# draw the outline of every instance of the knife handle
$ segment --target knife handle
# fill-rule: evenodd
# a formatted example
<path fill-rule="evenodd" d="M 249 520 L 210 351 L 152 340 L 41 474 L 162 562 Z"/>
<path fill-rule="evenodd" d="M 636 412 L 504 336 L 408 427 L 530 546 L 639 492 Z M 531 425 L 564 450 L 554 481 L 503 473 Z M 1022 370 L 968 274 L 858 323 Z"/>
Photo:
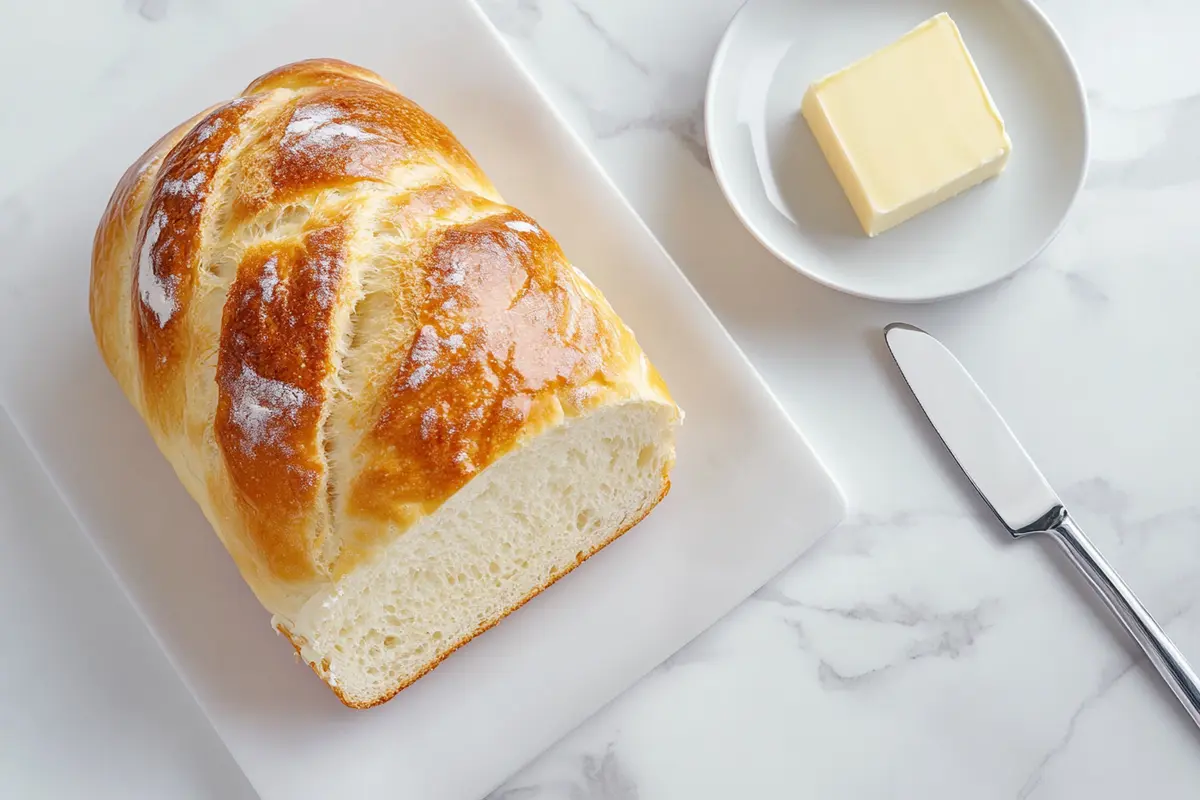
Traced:
<path fill-rule="evenodd" d="M 1059 524 L 1048 531 L 1144 651 L 1149 659 L 1196 724 L 1200 727 L 1200 681 L 1181 652 L 1127 585 L 1120 578 L 1072 519 L 1064 513 Z"/>

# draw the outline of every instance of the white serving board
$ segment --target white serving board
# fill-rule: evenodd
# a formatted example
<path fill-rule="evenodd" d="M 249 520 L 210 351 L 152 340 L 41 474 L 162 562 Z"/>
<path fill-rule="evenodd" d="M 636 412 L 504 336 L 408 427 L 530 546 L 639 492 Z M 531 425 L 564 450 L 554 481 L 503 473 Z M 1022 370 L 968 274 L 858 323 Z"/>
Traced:
<path fill-rule="evenodd" d="M 743 600 L 842 519 L 843 500 L 822 466 L 715 318 L 469 0 L 432 3 L 355 0 L 296 14 L 254 45 L 221 54 L 195 82 L 144 107 L 28 191 L 18 203 L 42 209 L 0 241 L 0 399 L 84 529 L 90 535 L 255 789 L 265 798 L 378 796 L 447 800 L 481 796 Z M 158 135 L 202 107 L 233 95 L 253 77 L 283 62 L 313 56 L 341 57 L 379 71 L 453 129 L 509 200 L 539 220 L 601 288 L 637 334 L 686 412 L 671 495 L 649 519 L 385 706 L 364 713 L 345 709 L 269 629 L 268 620 L 95 353 L 87 315 L 87 284 L 93 227 L 121 171 Z"/>

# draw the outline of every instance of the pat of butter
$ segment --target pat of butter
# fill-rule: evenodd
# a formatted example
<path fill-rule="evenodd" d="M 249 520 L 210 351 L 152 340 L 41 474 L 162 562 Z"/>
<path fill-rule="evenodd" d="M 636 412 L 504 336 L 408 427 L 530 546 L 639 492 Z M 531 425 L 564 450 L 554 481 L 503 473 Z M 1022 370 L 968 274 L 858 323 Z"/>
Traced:
<path fill-rule="evenodd" d="M 852 206 L 865 232 L 872 237 L 998 174 L 1005 168 L 1011 146 L 1002 120 L 952 19 L 942 12 L 874 54 L 810 85 L 800 109 Z"/>

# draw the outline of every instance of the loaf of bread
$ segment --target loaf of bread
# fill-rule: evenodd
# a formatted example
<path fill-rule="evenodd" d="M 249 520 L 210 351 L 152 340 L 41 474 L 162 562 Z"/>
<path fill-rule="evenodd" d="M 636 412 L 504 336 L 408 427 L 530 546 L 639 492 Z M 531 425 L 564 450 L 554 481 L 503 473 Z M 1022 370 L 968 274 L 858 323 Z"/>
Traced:
<path fill-rule="evenodd" d="M 89 308 L 98 347 L 111 372 L 282 634 L 346 705 L 365 708 L 385 701 L 641 520 L 666 495 L 680 411 L 628 328 L 537 222 L 507 204 L 448 129 L 376 74 L 340 61 L 316 60 L 287 65 L 256 79 L 239 97 L 196 116 L 159 140 L 122 176 L 95 234 Z"/>

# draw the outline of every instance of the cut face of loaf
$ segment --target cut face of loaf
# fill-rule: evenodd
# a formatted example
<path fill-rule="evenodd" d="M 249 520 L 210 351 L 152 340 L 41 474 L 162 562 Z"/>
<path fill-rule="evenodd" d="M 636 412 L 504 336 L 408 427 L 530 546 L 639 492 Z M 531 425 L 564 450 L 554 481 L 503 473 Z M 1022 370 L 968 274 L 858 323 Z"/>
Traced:
<path fill-rule="evenodd" d="M 239 97 L 188 122 L 158 141 L 121 179 L 97 230 L 92 266 L 91 315 L 97 342 L 109 368 L 281 631 L 346 704 L 362 708 L 382 702 L 641 519 L 666 494 L 680 412 L 632 334 L 546 231 L 502 199 L 451 132 L 372 73 L 341 61 L 290 64 L 257 80 Z"/>
<path fill-rule="evenodd" d="M 667 492 L 665 474 L 673 458 L 672 415 L 668 408 L 656 403 L 632 402 L 604 408 L 566 423 L 499 459 L 439 508 L 400 536 L 370 565 L 349 574 L 310 599 L 286 628 L 302 655 L 350 706 L 368 705 L 409 685 L 464 642 L 491 626 L 641 520 Z"/>

